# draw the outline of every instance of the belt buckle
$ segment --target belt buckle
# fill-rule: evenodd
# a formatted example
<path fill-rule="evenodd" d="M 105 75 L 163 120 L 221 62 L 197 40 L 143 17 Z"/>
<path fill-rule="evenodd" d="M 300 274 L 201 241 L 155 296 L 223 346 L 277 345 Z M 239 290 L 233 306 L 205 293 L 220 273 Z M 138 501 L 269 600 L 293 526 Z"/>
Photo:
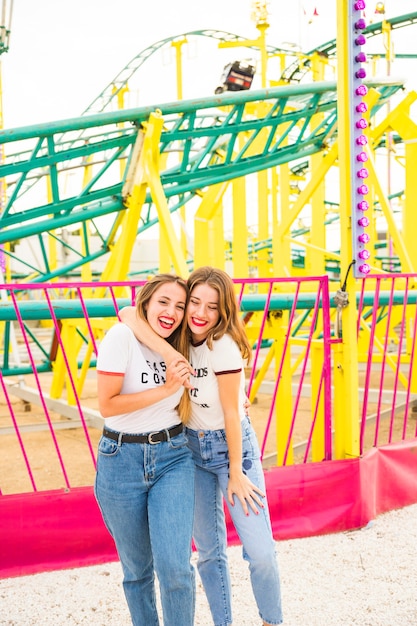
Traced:
<path fill-rule="evenodd" d="M 148 434 L 148 443 L 154 445 L 160 443 L 160 441 L 158 440 L 154 441 L 153 438 L 153 436 L 158 435 L 160 431 L 155 431 Z"/>

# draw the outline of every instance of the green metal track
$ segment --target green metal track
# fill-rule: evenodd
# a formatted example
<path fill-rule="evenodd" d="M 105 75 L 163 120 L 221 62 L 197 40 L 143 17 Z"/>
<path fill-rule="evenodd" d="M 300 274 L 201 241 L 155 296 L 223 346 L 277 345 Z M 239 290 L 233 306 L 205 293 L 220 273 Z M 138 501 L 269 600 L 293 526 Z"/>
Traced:
<path fill-rule="evenodd" d="M 120 211 L 124 211 L 120 162 L 129 163 L 138 130 L 155 110 L 160 110 L 164 118 L 164 127 L 160 144 L 161 155 L 167 154 L 168 167 L 161 173 L 162 185 L 172 213 L 211 185 L 289 162 L 295 162 L 326 149 L 336 138 L 337 108 L 337 89 L 335 81 L 254 91 L 230 92 L 211 97 L 98 114 L 44 124 L 0 131 L 0 141 L 4 144 L 5 160 L 0 166 L 0 178 L 6 183 L 7 199 L 0 220 L 0 244 L 38 236 L 41 260 L 27 268 L 28 274 L 37 272 L 40 283 L 64 275 L 109 252 Z M 64 247 L 68 245 L 61 233 L 64 228 L 78 224 L 86 252 L 74 251 L 78 259 L 54 272 L 50 270 L 43 234 L 51 233 Z M 368 82 L 382 94 L 377 107 L 383 106 L 396 91 L 402 88 L 402 82 L 394 79 L 383 82 Z M 149 196 L 141 216 L 139 233 L 158 222 L 155 208 Z M 87 229 L 101 238 L 100 250 L 90 254 Z M 255 117 L 249 108 L 256 103 L 264 103 L 264 115 Z M 83 173 L 87 164 L 93 168 L 92 180 L 84 184 Z M 47 178 L 50 185 L 50 202 L 45 202 Z M 105 228 L 100 218 L 107 216 Z"/>
<path fill-rule="evenodd" d="M 202 37 L 212 39 L 221 42 L 242 42 L 242 45 L 248 49 L 259 50 L 256 46 L 244 44 L 245 39 L 238 35 L 228 32 L 209 29 L 204 30 L 197 30 L 163 39 L 140 51 L 139 54 L 132 58 L 126 66 L 122 69 L 84 111 L 83 115 L 101 112 L 107 109 L 112 101 L 114 101 L 118 94 L 127 84 L 132 77 L 154 53 L 171 44 L 174 40 Z M 274 55 L 284 51 L 290 55 L 291 51 L 271 46 L 267 46 L 267 54 Z"/>
<path fill-rule="evenodd" d="M 239 42 L 248 49 L 258 49 L 238 35 L 218 30 L 197 30 L 158 41 L 136 55 L 113 79 L 85 110 L 80 118 L 23 128 L 0 131 L 0 137 L 5 146 L 6 161 L 0 166 L 0 179 L 4 180 L 7 199 L 0 218 L 0 245 L 36 236 L 39 251 L 20 278 L 31 275 L 31 280 L 45 281 L 59 276 L 78 272 L 82 265 L 107 254 L 112 243 L 120 214 L 125 209 L 121 196 L 120 159 L 128 162 L 138 129 L 155 109 L 161 110 L 166 122 L 161 142 L 161 153 L 169 153 L 170 167 L 161 174 L 171 213 L 189 202 L 210 185 L 291 161 L 295 167 L 310 155 L 326 148 L 335 139 L 337 96 L 335 83 L 325 83 L 228 94 L 192 101 L 163 104 L 115 113 L 105 113 L 119 93 L 141 66 L 156 52 L 179 38 L 205 37 L 224 42 Z M 45 233 L 56 239 L 76 260 L 53 272 L 50 268 Z M 79 226 L 84 252 L 72 249 L 63 235 L 63 228 Z M 141 217 L 140 232 L 157 224 L 156 211 L 149 197 Z M 393 30 L 417 23 L 417 11 L 388 20 Z M 255 119 L 246 113 L 249 103 L 264 101 L 269 105 L 268 113 L 262 118 Z M 393 82 L 375 85 L 382 95 L 377 107 L 382 106 L 401 85 Z M 313 50 L 330 57 L 336 54 L 336 40 L 334 39 Z M 101 241 L 100 249 L 90 253 L 88 233 L 96 235 Z M 94 169 L 93 179 L 86 185 L 81 178 L 87 162 Z M 367 26 L 366 32 L 369 38 L 382 33 L 381 22 Z M 287 80 L 301 71 L 297 64 L 288 67 L 285 74 Z M 269 45 L 267 51 L 270 56 L 291 51 Z M 249 152 L 262 134 L 262 147 L 254 154 Z M 314 114 L 321 112 L 324 119 L 315 124 Z M 46 200 L 46 179 L 50 186 L 50 199 Z M 8 254 L 13 258 L 13 244 Z"/>
<path fill-rule="evenodd" d="M 299 82 L 310 72 L 310 57 L 315 53 L 331 58 L 336 56 L 337 48 L 337 42 L 335 38 L 330 40 L 305 53 L 306 59 L 305 61 L 296 60 L 286 68 L 281 76 L 280 80 L 290 83 Z M 416 24 L 417 22 L 417 12 L 410 13 L 385 20 L 391 27 L 394 30 Z M 370 24 L 363 31 L 368 39 L 382 34 L 383 30 L 383 21 Z M 396 58 L 416 58 L 417 54 L 398 54 Z M 385 56 L 386 51 L 374 56 Z M 370 57 L 374 55 L 366 53 Z"/>

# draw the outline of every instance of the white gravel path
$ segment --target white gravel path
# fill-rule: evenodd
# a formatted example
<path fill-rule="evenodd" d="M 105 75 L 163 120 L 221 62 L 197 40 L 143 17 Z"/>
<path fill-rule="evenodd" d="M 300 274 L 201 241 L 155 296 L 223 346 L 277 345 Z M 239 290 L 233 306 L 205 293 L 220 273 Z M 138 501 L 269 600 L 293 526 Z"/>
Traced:
<path fill-rule="evenodd" d="M 285 626 L 336 626 L 340 625 L 377 626 L 417 626 L 417 504 L 380 516 L 361 530 L 330 535 L 277 542 L 277 547 L 281 576 Z M 121 571 L 119 563 L 109 564 L 0 580 L 0 624 L 11 626 L 71 626 L 81 624 L 91 626 L 128 626 L 130 621 L 121 586 Z M 247 567 L 242 558 L 240 547 L 231 547 L 229 551 L 234 597 L 234 626 L 261 626 L 250 588 Z M 199 578 L 195 626 L 213 626 Z"/>

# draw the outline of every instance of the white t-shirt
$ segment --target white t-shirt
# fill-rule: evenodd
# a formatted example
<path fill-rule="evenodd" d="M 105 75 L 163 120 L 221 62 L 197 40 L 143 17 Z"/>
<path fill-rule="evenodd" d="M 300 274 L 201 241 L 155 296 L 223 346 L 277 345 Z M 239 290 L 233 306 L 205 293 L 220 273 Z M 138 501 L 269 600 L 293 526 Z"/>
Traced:
<path fill-rule="evenodd" d="M 122 394 L 134 393 L 157 387 L 165 382 L 166 376 L 166 366 L 161 356 L 138 341 L 129 327 L 122 323 L 119 323 L 109 329 L 99 346 L 96 371 L 104 372 L 109 375 L 118 375 L 123 374 Z M 150 406 L 128 413 L 113 416 L 105 419 L 106 426 L 120 432 L 138 434 L 161 430 L 174 426 L 180 422 L 179 415 L 176 409 L 184 389 L 180 388 L 177 392 Z"/>
<path fill-rule="evenodd" d="M 191 378 L 194 389 L 190 390 L 190 396 L 192 409 L 191 417 L 186 426 L 194 430 L 216 430 L 225 428 L 224 415 L 220 400 L 218 386 L 217 375 L 241 372 L 241 376 L 238 402 L 242 420 L 245 416 L 244 405 L 246 397 L 244 363 L 239 348 L 233 339 L 229 335 L 225 335 L 221 338 L 213 342 L 213 350 L 208 349 L 206 341 L 198 345 L 191 345 L 189 359 L 192 366 L 197 375 Z"/>

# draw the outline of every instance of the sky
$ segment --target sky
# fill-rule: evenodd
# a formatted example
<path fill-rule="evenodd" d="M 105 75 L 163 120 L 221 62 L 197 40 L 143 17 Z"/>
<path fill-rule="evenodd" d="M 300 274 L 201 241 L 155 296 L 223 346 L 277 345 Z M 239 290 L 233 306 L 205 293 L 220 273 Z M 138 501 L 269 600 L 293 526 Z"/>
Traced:
<path fill-rule="evenodd" d="M 161 40 L 196 30 L 210 29 L 229 32 L 253 39 L 259 34 L 251 17 L 252 0 L 212 0 L 202 3 L 197 0 L 43 0 L 14 0 L 9 51 L 1 56 L 3 127 L 10 128 L 78 117 L 132 59 L 149 46 Z M 305 51 L 336 36 L 336 0 L 271 0 L 269 4 L 270 26 L 267 32 L 267 44 L 279 47 L 297 46 Z M 201 38 L 187 47 L 185 63 L 189 69 L 184 74 L 184 99 L 214 94 L 224 63 L 247 55 L 247 51 L 229 49 L 217 53 L 217 44 Z M 172 57 L 173 50 L 166 46 L 163 51 L 154 54 L 134 76 L 127 102 L 129 107 L 176 100 L 175 85 L 175 64 Z M 415 0 L 386 0 L 387 16 L 400 15 L 416 10 Z M 406 31 L 413 31 L 415 40 L 417 26 L 398 30 L 398 47 L 404 45 Z M 377 21 L 370 9 L 368 21 Z M 417 75 L 406 67 L 406 74 Z M 368 7 L 376 4 L 367 0 Z M 319 15 L 314 17 L 314 8 Z"/>

